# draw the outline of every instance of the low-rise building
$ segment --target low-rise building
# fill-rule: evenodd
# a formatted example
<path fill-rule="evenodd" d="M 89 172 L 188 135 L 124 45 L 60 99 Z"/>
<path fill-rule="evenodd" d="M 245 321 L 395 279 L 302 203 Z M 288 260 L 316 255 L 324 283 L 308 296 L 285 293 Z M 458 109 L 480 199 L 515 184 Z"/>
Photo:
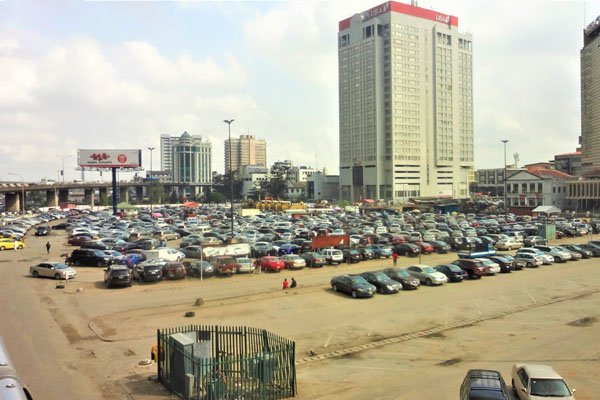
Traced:
<path fill-rule="evenodd" d="M 340 180 L 340 175 L 327 175 L 325 171 L 319 172 L 309 177 L 307 181 L 307 198 L 313 200 L 339 200 Z"/>
<path fill-rule="evenodd" d="M 530 165 L 527 169 L 515 173 L 507 177 L 507 204 L 510 211 L 519 214 L 531 214 L 531 210 L 542 205 L 552 205 L 564 209 L 570 209 L 570 202 L 567 198 L 567 182 L 573 180 L 573 176 L 557 170 L 551 169 L 538 165 Z"/>

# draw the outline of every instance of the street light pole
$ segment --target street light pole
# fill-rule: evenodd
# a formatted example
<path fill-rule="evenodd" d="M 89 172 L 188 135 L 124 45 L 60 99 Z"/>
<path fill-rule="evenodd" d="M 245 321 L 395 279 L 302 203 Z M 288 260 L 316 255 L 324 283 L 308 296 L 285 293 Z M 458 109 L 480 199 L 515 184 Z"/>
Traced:
<path fill-rule="evenodd" d="M 504 204 L 505 214 L 509 213 L 508 212 L 507 195 L 507 172 L 506 151 L 506 145 L 508 141 L 508 140 L 504 139 L 500 141 L 503 143 L 504 149 L 504 167 L 503 184 L 504 188 L 503 192 L 504 196 Z"/>
<path fill-rule="evenodd" d="M 62 156 L 58 155 L 56 156 L 62 159 L 62 167 L 61 171 L 62 177 L 62 182 L 65 183 L 65 178 L 64 169 L 65 159 L 72 157 L 69 155 Z"/>
<path fill-rule="evenodd" d="M 8 175 L 13 175 L 18 176 L 21 180 L 21 210 L 22 214 L 25 214 L 25 190 L 24 181 L 22 175 L 17 173 L 13 173 L 9 172 Z"/>
<path fill-rule="evenodd" d="M 231 207 L 230 205 L 231 228 L 231 241 L 233 241 L 234 235 L 234 208 L 233 203 L 234 199 L 233 198 L 233 180 L 232 161 L 232 157 L 231 134 L 231 123 L 234 122 L 234 118 L 229 120 L 224 120 L 223 122 L 228 124 L 228 134 L 229 156 L 229 172 L 230 194 L 230 201 Z"/>

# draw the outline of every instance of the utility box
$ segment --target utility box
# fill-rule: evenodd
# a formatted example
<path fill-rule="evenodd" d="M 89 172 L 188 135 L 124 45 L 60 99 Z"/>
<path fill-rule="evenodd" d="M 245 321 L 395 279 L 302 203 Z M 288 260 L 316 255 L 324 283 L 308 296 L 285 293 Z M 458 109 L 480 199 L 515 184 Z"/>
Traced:
<path fill-rule="evenodd" d="M 554 240 L 556 237 L 556 226 L 553 224 L 545 224 L 539 228 L 538 236 L 540 236 L 546 239 L 547 240 Z"/>

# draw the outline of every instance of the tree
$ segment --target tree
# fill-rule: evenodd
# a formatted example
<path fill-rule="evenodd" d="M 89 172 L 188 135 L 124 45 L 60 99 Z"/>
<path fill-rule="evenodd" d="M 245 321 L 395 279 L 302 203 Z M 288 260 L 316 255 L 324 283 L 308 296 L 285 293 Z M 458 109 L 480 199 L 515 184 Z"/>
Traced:
<path fill-rule="evenodd" d="M 260 191 L 266 195 L 270 196 L 277 199 L 283 199 L 287 198 L 287 189 L 290 178 L 290 173 L 291 167 L 284 164 L 274 164 L 270 171 L 270 177 L 260 182 Z"/>
<path fill-rule="evenodd" d="M 164 186 L 156 181 L 152 181 L 148 187 L 148 195 L 149 199 L 152 204 L 160 204 L 166 196 Z"/>

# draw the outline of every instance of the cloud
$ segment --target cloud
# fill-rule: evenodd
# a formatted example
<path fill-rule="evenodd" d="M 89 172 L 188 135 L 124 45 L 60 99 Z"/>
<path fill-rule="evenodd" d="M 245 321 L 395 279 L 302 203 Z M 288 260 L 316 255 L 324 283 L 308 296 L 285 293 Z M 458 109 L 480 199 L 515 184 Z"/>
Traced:
<path fill-rule="evenodd" d="M 247 81 L 246 73 L 234 56 L 225 53 L 219 61 L 214 56 L 201 59 L 185 53 L 173 59 L 168 58 L 150 44 L 142 41 L 126 41 L 113 46 L 103 45 L 90 37 L 78 37 L 55 44 L 38 56 L 19 51 L 22 44 L 14 37 L 0 37 L 0 87 L 8 88 L 0 93 L 0 121 L 6 134 L 0 152 L 0 170 L 26 171 L 27 179 L 37 179 L 59 169 L 60 160 L 55 155 L 73 155 L 66 162 L 67 179 L 74 174 L 76 148 L 140 148 L 158 144 L 161 133 L 180 135 L 185 129 L 191 133 L 208 136 L 221 127 L 219 114 L 264 114 L 254 96 L 244 89 Z M 222 151 L 214 154 L 216 159 L 222 156 Z"/>

